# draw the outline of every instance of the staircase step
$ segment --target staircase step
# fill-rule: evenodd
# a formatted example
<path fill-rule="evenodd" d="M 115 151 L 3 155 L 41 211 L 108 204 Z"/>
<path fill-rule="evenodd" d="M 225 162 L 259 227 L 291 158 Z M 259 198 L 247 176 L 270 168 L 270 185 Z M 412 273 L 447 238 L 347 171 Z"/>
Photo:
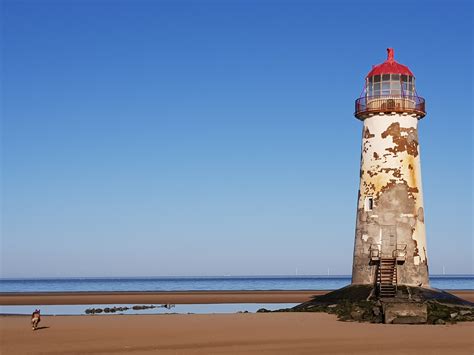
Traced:
<path fill-rule="evenodd" d="M 393 258 L 381 258 L 377 271 L 377 284 L 380 297 L 389 298 L 395 297 L 397 288 L 397 273 L 396 260 Z"/>

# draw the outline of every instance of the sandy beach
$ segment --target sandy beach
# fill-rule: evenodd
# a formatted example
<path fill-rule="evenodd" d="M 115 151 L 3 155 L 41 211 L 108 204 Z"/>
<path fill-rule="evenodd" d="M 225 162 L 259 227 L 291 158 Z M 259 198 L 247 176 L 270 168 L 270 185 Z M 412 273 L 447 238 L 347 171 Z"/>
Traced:
<path fill-rule="evenodd" d="M 177 315 L 67 316 L 45 317 L 41 323 L 42 329 L 33 332 L 29 326 L 29 318 L 25 316 L 0 316 L 1 342 L 2 354 L 44 353 L 49 354 L 113 354 L 122 353 L 147 354 L 351 354 L 472 354 L 474 350 L 474 323 L 466 323 L 440 326 L 428 325 L 419 326 L 371 324 L 344 322 L 337 321 L 335 316 L 321 313 L 290 313 L 250 314 Z"/>
<path fill-rule="evenodd" d="M 225 303 L 301 303 L 309 300 L 313 297 L 327 293 L 329 291 L 314 290 L 308 291 L 194 291 L 172 292 L 51 292 L 29 293 L 0 293 L 0 305 L 59 305 L 90 304 L 202 304 Z M 474 291 L 466 290 L 460 290 L 458 291 L 450 291 L 450 293 L 474 303 Z"/>
<path fill-rule="evenodd" d="M 421 350 L 426 354 L 474 354 L 474 323 L 460 323 L 453 325 L 387 325 L 337 321 L 335 316 L 322 313 L 241 313 L 235 314 L 208 314 L 204 315 L 186 314 L 86 316 L 44 316 L 38 331 L 31 331 L 28 316 L 0 316 L 1 343 L 1 354 L 45 353 L 50 354 L 114 354 L 118 353 L 155 354 L 319 354 L 419 354 Z M 257 303 L 302 302 L 327 291 L 204 291 L 200 292 L 113 292 L 81 293 L 1 294 L 0 303 L 12 305 L 38 304 L 139 303 Z M 474 300 L 474 291 L 454 291 L 456 295 L 470 301 Z"/>

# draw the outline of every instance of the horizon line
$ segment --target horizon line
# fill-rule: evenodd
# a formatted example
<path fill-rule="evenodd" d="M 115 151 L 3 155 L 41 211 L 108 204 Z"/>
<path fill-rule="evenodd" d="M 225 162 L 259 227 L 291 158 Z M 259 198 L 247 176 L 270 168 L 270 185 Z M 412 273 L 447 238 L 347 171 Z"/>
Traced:
<path fill-rule="evenodd" d="M 317 277 L 328 278 L 351 278 L 353 275 L 345 274 L 336 274 L 332 275 L 322 274 L 300 274 L 296 275 L 292 274 L 263 274 L 261 275 L 207 275 L 203 276 L 193 275 L 174 275 L 140 276 L 51 276 L 29 277 L 0 277 L 0 281 L 11 281 L 20 280 L 24 281 L 29 280 L 45 280 L 74 279 L 78 280 L 85 279 L 139 279 L 182 278 L 186 278 L 190 279 L 197 278 L 210 278 L 208 279 L 217 278 L 230 278 L 228 279 L 237 278 L 291 278 Z M 474 273 L 454 273 L 452 274 L 432 274 L 428 277 L 461 277 L 465 276 L 474 277 Z"/>

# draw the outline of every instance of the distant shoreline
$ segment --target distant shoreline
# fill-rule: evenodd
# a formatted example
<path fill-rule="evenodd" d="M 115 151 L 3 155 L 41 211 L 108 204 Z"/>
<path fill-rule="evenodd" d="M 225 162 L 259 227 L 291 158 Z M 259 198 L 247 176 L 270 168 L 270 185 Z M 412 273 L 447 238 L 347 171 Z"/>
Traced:
<path fill-rule="evenodd" d="M 330 290 L 313 290 L 237 291 L 125 291 L 104 292 L 92 291 L 68 292 L 6 292 L 0 293 L 0 305 L 75 305 L 98 304 L 209 304 L 232 303 L 300 303 L 309 301 L 312 297 L 330 292 Z M 446 290 L 454 295 L 474 303 L 474 290 Z"/>

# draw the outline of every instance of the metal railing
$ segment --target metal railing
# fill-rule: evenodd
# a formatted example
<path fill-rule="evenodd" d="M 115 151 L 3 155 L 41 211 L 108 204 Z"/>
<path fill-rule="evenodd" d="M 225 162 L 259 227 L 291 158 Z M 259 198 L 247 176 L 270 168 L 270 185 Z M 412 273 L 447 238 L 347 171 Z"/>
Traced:
<path fill-rule="evenodd" d="M 407 245 L 405 244 L 397 244 L 396 249 L 392 252 L 393 257 L 397 259 L 397 261 L 405 261 L 407 253 Z"/>
<path fill-rule="evenodd" d="M 376 261 L 380 259 L 380 251 L 381 245 L 379 244 L 371 244 L 369 248 L 369 252 L 371 261 Z"/>
<path fill-rule="evenodd" d="M 404 262 L 406 258 L 407 252 L 407 244 L 396 244 L 396 248 L 392 250 L 392 257 L 398 261 L 399 262 Z M 371 244 L 369 248 L 369 256 L 371 261 L 376 261 L 380 260 L 381 257 L 383 257 L 381 250 L 381 244 Z"/>
<path fill-rule="evenodd" d="M 391 112 L 399 113 L 416 114 L 420 119 L 426 115 L 424 98 L 417 96 L 377 95 L 379 96 L 365 96 L 360 98 L 355 101 L 355 116 L 360 119 L 364 119 L 371 115 L 382 113 L 393 113 Z"/>

